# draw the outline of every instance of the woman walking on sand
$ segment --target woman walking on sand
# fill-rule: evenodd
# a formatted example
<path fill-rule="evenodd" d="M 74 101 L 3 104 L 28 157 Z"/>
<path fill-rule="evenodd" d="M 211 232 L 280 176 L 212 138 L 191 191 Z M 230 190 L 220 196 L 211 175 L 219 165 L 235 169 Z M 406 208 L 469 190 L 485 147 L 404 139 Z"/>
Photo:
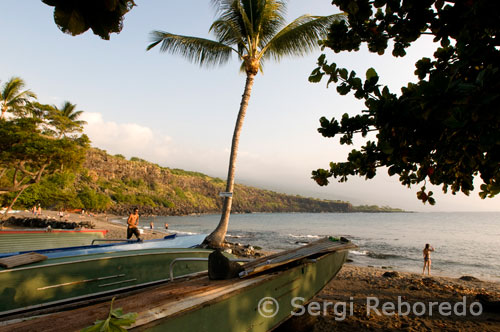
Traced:
<path fill-rule="evenodd" d="M 428 274 L 429 275 L 430 275 L 431 263 L 431 255 L 430 253 L 434 251 L 434 248 L 429 245 L 431 244 L 426 244 L 424 249 L 423 250 L 424 263 L 423 270 L 423 274 L 425 274 L 425 270 L 427 266 Z"/>

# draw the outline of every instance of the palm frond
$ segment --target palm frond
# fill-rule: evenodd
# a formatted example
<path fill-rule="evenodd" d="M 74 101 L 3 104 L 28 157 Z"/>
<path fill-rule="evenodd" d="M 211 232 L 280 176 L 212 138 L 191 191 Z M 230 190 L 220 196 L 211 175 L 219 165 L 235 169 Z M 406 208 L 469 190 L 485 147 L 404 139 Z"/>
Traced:
<path fill-rule="evenodd" d="M 241 35 L 241 31 L 238 25 L 233 21 L 220 20 L 216 20 L 211 26 L 209 31 L 214 33 L 218 41 L 226 45 L 241 45 L 245 48 L 245 38 Z"/>
<path fill-rule="evenodd" d="M 230 58 L 231 52 L 235 50 L 229 46 L 219 42 L 201 38 L 177 35 L 166 32 L 158 31 L 153 31 L 151 34 L 151 39 L 152 43 L 146 48 L 149 50 L 160 44 L 160 51 L 172 54 L 180 54 L 191 62 L 200 64 L 200 66 L 207 66 L 220 65 L 226 63 Z"/>
<path fill-rule="evenodd" d="M 265 1 L 264 5 L 262 9 L 259 14 L 256 28 L 259 34 L 259 47 L 264 47 L 278 32 L 285 25 L 286 3 L 282 1 Z"/>
<path fill-rule="evenodd" d="M 254 53 L 256 44 L 255 41 L 259 38 L 255 35 L 257 31 L 254 28 L 254 23 L 252 20 L 252 13 L 248 13 L 246 9 L 246 4 L 250 1 L 256 1 L 254 0 L 244 0 L 246 1 L 238 0 L 222 0 L 218 2 L 219 8 L 218 12 L 219 16 L 219 20 L 229 22 L 238 29 L 239 33 L 242 37 L 248 53 Z"/>
<path fill-rule="evenodd" d="M 25 86 L 25 81 L 18 77 L 12 77 L 7 81 L 3 84 L 2 89 L 0 93 L 0 103 L 2 106 L 2 117 L 4 111 L 10 112 L 17 116 L 23 116 L 28 113 L 27 106 L 31 100 L 36 99 L 36 94 L 29 90 L 23 90 Z"/>
<path fill-rule="evenodd" d="M 332 23 L 336 21 L 345 19 L 344 13 L 327 16 L 318 16 L 304 15 L 298 18 L 289 24 L 273 37 L 263 49 L 264 57 L 278 60 L 285 56 L 301 56 L 311 52 L 318 47 L 318 41 L 325 38 Z"/>

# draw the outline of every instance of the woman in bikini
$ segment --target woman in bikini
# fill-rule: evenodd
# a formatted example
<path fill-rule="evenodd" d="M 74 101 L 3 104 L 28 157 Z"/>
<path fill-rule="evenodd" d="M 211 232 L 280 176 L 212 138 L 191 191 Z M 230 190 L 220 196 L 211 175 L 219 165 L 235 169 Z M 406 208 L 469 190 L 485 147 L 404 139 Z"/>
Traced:
<path fill-rule="evenodd" d="M 426 244 L 424 249 L 423 250 L 424 263 L 423 270 L 423 274 L 425 274 L 425 270 L 427 266 L 428 274 L 429 275 L 430 275 L 431 263 L 431 255 L 430 253 L 434 251 L 434 248 L 429 245 L 431 244 Z"/>

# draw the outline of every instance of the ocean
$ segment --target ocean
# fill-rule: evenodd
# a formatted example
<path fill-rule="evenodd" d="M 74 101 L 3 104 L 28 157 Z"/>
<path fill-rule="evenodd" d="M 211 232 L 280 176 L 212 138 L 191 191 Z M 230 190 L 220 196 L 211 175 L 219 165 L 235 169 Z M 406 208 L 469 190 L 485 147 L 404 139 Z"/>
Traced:
<path fill-rule="evenodd" d="M 422 251 L 427 242 L 436 249 L 432 254 L 432 274 L 456 277 L 468 275 L 484 280 L 500 281 L 500 212 L 492 212 L 442 213 L 260 213 L 232 215 L 230 219 L 227 240 L 271 250 L 281 250 L 296 247 L 325 236 L 343 236 L 352 240 L 360 248 L 351 251 L 350 256 L 354 264 L 421 273 L 423 264 Z M 140 226 L 149 229 L 150 220 L 154 222 L 154 226 L 157 231 L 164 231 L 164 223 L 168 223 L 170 232 L 177 232 L 179 236 L 193 234 L 208 234 L 214 229 L 220 219 L 220 215 L 200 215 L 202 216 L 162 217 L 140 217 Z M 124 219 L 115 222 L 125 223 Z"/>

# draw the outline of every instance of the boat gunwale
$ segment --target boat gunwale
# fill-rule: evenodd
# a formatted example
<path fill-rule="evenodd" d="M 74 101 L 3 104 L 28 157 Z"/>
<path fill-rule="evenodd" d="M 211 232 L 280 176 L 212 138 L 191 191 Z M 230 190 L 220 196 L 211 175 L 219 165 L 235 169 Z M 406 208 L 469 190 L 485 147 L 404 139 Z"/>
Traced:
<path fill-rule="evenodd" d="M 87 255 L 71 256 L 54 258 L 50 258 L 54 260 L 61 259 L 70 259 L 70 261 L 61 262 L 57 262 L 49 264 L 44 264 L 45 262 L 50 263 L 50 259 L 43 261 L 40 265 L 35 265 L 25 266 L 17 268 L 5 269 L 0 270 L 0 273 L 4 273 L 34 269 L 44 268 L 49 267 L 61 265 L 73 264 L 77 263 L 88 262 L 111 259 L 118 258 L 125 258 L 135 256 L 162 255 L 167 254 L 200 253 L 206 253 L 210 250 L 190 250 L 187 247 L 185 251 L 179 251 L 180 248 L 174 248 L 178 251 L 150 252 L 146 253 L 139 253 L 131 254 L 131 252 L 138 251 L 140 250 L 135 250 L 112 252 L 101 253 L 91 254 L 92 255 L 103 255 L 116 254 L 112 256 L 97 257 L 89 259 L 77 259 Z M 171 248 L 154 248 L 152 249 L 141 249 L 144 250 L 167 250 Z"/>

